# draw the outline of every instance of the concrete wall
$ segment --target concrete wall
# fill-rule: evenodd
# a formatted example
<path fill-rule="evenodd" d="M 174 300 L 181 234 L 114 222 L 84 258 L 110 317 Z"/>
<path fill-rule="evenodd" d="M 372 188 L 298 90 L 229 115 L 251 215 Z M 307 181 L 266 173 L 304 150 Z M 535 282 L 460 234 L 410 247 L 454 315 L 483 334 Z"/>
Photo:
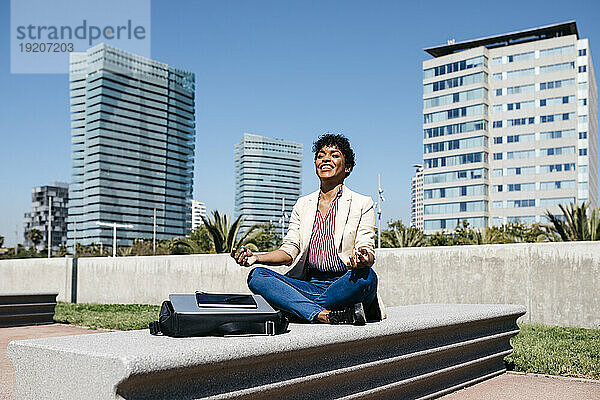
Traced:
<path fill-rule="evenodd" d="M 522 320 L 554 325 L 600 328 L 600 242 L 573 242 L 567 243 L 518 244 L 427 248 L 378 249 L 375 269 L 379 277 L 379 291 L 387 306 L 429 303 L 508 303 L 525 305 L 528 311 Z M 120 303 L 159 303 L 171 293 L 193 292 L 197 290 L 235 292 L 247 292 L 246 279 L 249 270 L 236 265 L 228 255 L 192 255 L 178 256 L 100 258 L 79 258 L 77 265 L 77 302 Z M 35 291 L 58 291 L 60 301 L 71 301 L 71 259 L 0 260 L 0 293 Z"/>
<path fill-rule="evenodd" d="M 72 267 L 72 259 L 62 258 L 36 258 L 34 259 L 4 260 L 0 260 L 0 294 L 15 293 L 31 293 L 50 292 L 59 294 L 57 298 L 58 301 L 70 301 L 71 297 Z"/>

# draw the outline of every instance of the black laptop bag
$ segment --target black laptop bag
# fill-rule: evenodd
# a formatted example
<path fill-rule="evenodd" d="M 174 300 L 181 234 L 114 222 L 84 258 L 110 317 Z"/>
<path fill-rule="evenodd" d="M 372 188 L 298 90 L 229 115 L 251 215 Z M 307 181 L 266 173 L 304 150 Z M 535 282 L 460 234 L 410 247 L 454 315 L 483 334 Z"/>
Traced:
<path fill-rule="evenodd" d="M 162 304 L 158 321 L 154 321 L 149 324 L 150 333 L 154 335 L 161 334 L 174 337 L 205 336 L 243 335 L 274 335 L 284 333 L 288 326 L 288 320 L 280 311 L 276 311 L 259 295 L 223 294 L 198 292 L 194 294 L 172 294 Z"/>

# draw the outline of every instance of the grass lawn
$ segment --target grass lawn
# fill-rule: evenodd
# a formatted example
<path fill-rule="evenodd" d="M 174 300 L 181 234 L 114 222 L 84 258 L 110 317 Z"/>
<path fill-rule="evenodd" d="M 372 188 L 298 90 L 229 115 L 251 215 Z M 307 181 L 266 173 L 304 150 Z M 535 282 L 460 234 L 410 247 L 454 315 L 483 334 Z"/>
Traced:
<path fill-rule="evenodd" d="M 520 325 L 521 333 L 510 340 L 514 349 L 514 353 L 505 358 L 508 369 L 516 371 L 594 379 L 600 379 L 600 329 L 591 329 L 556 327 L 549 327 L 541 325 Z"/>
<path fill-rule="evenodd" d="M 158 319 L 160 306 L 129 304 L 125 305 L 119 304 L 75 304 L 58 302 L 56 306 L 54 320 L 55 322 L 89 327 L 95 329 L 124 330 L 128 330 L 147 329 L 149 322 Z"/>
<path fill-rule="evenodd" d="M 600 329 L 590 329 L 555 327 L 549 327 L 541 325 L 520 325 L 521 333 L 510 340 L 515 352 L 505 358 L 508 369 L 515 371 L 596 379 L 600 379 Z M 59 302 L 56 307 L 56 311 L 54 319 L 56 322 L 90 327 L 96 329 L 124 330 L 147 329 L 150 321 L 157 319 L 160 307 L 152 305 L 86 304 L 75 304 Z"/>

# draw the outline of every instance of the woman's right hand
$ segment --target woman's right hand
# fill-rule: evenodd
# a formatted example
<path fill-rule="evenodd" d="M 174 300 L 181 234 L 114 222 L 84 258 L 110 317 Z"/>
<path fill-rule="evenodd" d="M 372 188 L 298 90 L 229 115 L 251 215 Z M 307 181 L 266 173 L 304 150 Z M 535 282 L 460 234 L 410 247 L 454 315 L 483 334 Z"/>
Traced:
<path fill-rule="evenodd" d="M 240 266 L 249 267 L 256 263 L 258 260 L 257 256 L 253 254 L 251 250 L 250 250 L 244 246 L 240 246 L 239 250 L 232 250 L 231 255 Z"/>

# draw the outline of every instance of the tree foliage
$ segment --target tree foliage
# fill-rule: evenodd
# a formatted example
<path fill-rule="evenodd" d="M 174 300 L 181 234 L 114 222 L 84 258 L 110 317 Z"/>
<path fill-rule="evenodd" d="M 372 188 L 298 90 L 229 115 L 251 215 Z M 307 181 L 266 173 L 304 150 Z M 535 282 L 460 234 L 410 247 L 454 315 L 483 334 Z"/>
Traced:
<path fill-rule="evenodd" d="M 31 229 L 27 234 L 27 237 L 34 245 L 36 247 L 40 244 L 43 239 L 43 234 L 40 230 L 33 228 L 35 229 Z"/>
<path fill-rule="evenodd" d="M 422 230 L 417 228 L 404 226 L 401 220 L 393 221 L 388 223 L 388 229 L 382 231 L 382 247 L 390 247 L 394 248 L 399 247 L 422 247 L 425 243 L 425 237 Z"/>
<path fill-rule="evenodd" d="M 232 251 L 232 249 L 239 247 L 256 228 L 256 225 L 249 228 L 238 238 L 242 224 L 244 219 L 240 216 L 232 222 L 225 214 L 221 216 L 218 211 L 214 210 L 212 219 L 203 216 L 202 219 L 213 241 L 214 248 L 216 253 L 228 253 Z"/>
<path fill-rule="evenodd" d="M 548 240 L 553 241 L 593 241 L 600 240 L 600 225 L 599 212 L 598 208 L 592 209 L 588 217 L 588 203 L 584 203 L 577 205 L 571 202 L 568 206 L 558 205 L 564 215 L 559 217 L 554 215 L 547 209 L 546 216 L 551 223 L 544 227 Z"/>
<path fill-rule="evenodd" d="M 270 223 L 256 225 L 256 226 L 252 233 L 246 238 L 242 244 L 248 247 L 250 250 L 264 252 L 276 250 L 282 245 L 282 239 L 280 234 L 278 234 L 276 226 L 269 222 Z"/>

